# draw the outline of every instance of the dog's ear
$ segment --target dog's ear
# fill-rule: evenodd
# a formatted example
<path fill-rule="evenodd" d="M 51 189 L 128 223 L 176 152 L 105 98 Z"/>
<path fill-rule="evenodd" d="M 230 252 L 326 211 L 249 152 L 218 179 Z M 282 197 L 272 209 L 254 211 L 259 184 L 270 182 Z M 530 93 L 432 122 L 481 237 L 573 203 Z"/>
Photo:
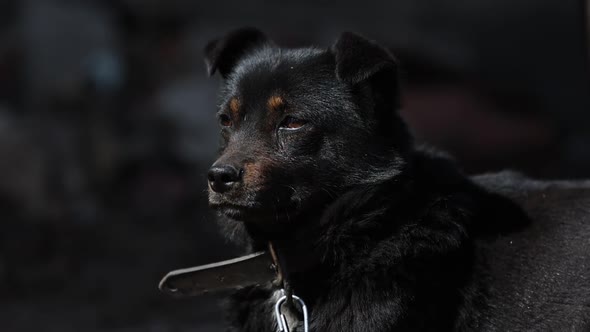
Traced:
<path fill-rule="evenodd" d="M 343 81 L 354 85 L 370 78 L 376 74 L 383 72 L 388 72 L 395 77 L 397 76 L 397 62 L 393 56 L 389 51 L 375 43 L 353 33 L 344 32 L 332 47 L 332 52 L 334 53 L 336 61 L 336 72 L 337 78 Z"/>
<path fill-rule="evenodd" d="M 245 54 L 254 49 L 270 42 L 270 40 L 260 31 L 254 28 L 243 28 L 231 32 L 224 37 L 210 41 L 206 46 L 204 50 L 206 67 L 209 76 L 213 75 L 217 69 L 224 79 L 226 78 L 233 69 L 236 64 Z"/>
<path fill-rule="evenodd" d="M 384 137 L 390 137 L 392 141 L 399 143 L 409 142 L 410 137 L 404 123 L 399 117 L 398 110 L 401 104 L 400 87 L 397 62 L 393 55 L 385 48 L 354 33 L 347 32 L 342 34 L 332 47 L 331 52 L 335 55 L 336 75 L 338 79 L 354 87 L 354 91 L 369 98 L 359 98 L 365 101 L 364 108 L 373 110 L 372 115 L 377 124 L 377 131 Z"/>
<path fill-rule="evenodd" d="M 356 86 L 361 84 L 370 87 L 371 93 L 378 109 L 387 109 L 391 112 L 391 108 L 397 109 L 400 105 L 400 90 L 398 74 L 398 65 L 396 60 L 392 54 L 386 49 L 373 42 L 353 33 L 344 32 L 331 48 L 331 50 L 335 57 L 336 67 L 336 75 L 338 79 L 351 85 Z"/>

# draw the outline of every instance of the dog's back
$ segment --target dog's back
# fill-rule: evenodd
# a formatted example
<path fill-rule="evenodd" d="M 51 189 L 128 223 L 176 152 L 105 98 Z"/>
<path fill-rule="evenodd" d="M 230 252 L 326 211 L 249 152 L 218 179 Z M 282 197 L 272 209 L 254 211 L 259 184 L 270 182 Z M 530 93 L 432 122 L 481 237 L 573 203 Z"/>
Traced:
<path fill-rule="evenodd" d="M 531 225 L 521 231 L 503 236 L 482 245 L 485 264 L 489 265 L 491 273 L 489 283 L 487 312 L 482 313 L 484 326 L 479 326 L 484 330 L 571 331 L 590 331 L 590 181 L 575 182 L 571 181 L 551 181 L 547 182 L 531 180 L 514 173 L 505 172 L 497 174 L 477 176 L 472 179 L 489 190 L 508 197 L 522 206 L 532 220 Z"/>

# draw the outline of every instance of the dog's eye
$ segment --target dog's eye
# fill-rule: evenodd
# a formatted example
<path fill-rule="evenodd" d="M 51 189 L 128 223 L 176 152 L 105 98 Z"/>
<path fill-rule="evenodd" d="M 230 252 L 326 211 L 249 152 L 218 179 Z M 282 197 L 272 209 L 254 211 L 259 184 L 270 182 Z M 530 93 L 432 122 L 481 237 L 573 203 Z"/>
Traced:
<path fill-rule="evenodd" d="M 282 123 L 278 126 L 282 129 L 295 130 L 300 128 L 306 124 L 306 121 L 294 117 L 288 116 L 281 122 Z"/>
<path fill-rule="evenodd" d="M 220 125 L 226 127 L 228 127 L 232 125 L 232 121 L 230 117 L 226 114 L 220 114 L 218 117 Z"/>

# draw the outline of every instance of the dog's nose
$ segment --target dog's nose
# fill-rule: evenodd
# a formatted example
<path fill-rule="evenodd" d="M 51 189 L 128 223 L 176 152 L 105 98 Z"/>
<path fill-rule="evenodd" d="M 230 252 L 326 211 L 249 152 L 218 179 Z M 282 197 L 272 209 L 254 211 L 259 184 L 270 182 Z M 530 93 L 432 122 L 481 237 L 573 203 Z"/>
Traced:
<path fill-rule="evenodd" d="M 212 190 L 216 192 L 221 193 L 225 192 L 231 189 L 237 182 L 241 180 L 241 170 L 238 169 L 230 165 L 215 165 L 210 168 L 208 174 L 208 178 L 209 184 Z"/>

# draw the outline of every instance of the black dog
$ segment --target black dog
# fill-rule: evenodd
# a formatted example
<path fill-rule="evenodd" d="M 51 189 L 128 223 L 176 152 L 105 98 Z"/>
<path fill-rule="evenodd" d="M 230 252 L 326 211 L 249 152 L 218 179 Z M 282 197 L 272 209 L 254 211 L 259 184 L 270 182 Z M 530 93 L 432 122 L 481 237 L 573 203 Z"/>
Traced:
<path fill-rule="evenodd" d="M 224 79 L 218 115 L 222 140 L 220 156 L 209 171 L 210 205 L 221 214 L 226 233 L 235 240 L 247 242 L 252 250 L 265 249 L 270 241 L 276 249 L 284 269 L 283 278 L 310 309 L 310 331 L 571 331 L 590 331 L 590 183 L 538 182 L 510 173 L 466 178 L 445 155 L 417 147 L 397 112 L 400 102 L 396 62 L 387 50 L 355 34 L 344 33 L 330 49 L 281 49 L 255 29 L 241 29 L 208 44 L 205 57 L 210 75 L 218 71 Z M 280 288 L 270 284 L 243 288 L 232 297 L 230 312 L 232 331 L 277 331 L 274 309 Z M 296 307 L 287 316 L 293 330 L 302 328 Z"/>

